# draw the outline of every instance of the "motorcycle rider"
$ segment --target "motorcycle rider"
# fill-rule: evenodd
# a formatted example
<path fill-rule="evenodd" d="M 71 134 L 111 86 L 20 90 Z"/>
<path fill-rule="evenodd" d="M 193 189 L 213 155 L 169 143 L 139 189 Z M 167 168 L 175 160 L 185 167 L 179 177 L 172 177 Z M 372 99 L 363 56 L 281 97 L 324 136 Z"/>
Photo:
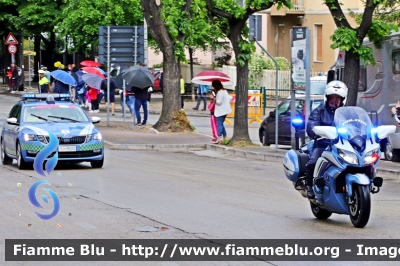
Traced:
<path fill-rule="evenodd" d="M 313 150 L 311 157 L 306 166 L 307 192 L 307 197 L 310 199 L 314 199 L 315 195 L 312 188 L 313 182 L 313 174 L 317 160 L 321 156 L 323 152 L 330 144 L 330 140 L 325 139 L 317 140 L 318 136 L 312 131 L 315 126 L 333 126 L 334 120 L 334 114 L 336 109 L 345 105 L 345 101 L 348 93 L 348 88 L 343 82 L 339 81 L 332 81 L 326 85 L 325 96 L 325 101 L 312 111 L 309 117 L 307 125 L 307 134 L 311 139 L 315 139 L 314 143 Z"/>

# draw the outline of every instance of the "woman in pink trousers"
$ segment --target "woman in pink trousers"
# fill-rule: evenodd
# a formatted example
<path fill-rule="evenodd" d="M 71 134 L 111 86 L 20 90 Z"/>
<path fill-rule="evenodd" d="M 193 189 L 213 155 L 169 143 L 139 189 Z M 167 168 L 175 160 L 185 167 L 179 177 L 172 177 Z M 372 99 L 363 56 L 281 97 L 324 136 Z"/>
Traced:
<path fill-rule="evenodd" d="M 210 111 L 210 121 L 212 132 L 213 137 L 211 143 L 216 144 L 218 143 L 218 133 L 217 120 L 215 116 L 214 117 L 215 103 L 215 92 L 213 91 L 211 91 L 210 100 L 210 102 L 208 106 L 208 110 Z"/>

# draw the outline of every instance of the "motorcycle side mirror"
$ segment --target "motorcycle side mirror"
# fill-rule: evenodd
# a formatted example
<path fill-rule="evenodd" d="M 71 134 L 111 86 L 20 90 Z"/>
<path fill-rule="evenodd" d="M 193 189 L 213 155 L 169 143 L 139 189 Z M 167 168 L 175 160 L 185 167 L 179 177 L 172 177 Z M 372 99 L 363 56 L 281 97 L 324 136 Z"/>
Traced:
<path fill-rule="evenodd" d="M 313 130 L 315 134 L 327 139 L 333 140 L 337 138 L 338 137 L 338 133 L 336 129 L 336 127 L 330 126 L 315 126 L 313 129 Z"/>
<path fill-rule="evenodd" d="M 379 126 L 375 129 L 372 130 L 373 133 L 375 133 L 377 138 L 380 139 L 384 139 L 390 134 L 395 133 L 396 129 L 396 126 L 392 125 L 382 125 L 384 126 Z"/>
<path fill-rule="evenodd" d="M 269 114 L 270 116 L 274 116 L 275 114 L 274 110 L 273 112 L 272 110 Z"/>

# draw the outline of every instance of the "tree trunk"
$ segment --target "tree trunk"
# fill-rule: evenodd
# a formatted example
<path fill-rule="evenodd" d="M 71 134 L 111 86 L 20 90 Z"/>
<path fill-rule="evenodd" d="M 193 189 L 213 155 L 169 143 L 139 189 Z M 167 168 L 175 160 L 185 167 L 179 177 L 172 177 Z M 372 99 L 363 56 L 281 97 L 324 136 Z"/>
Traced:
<path fill-rule="evenodd" d="M 164 21 L 161 16 L 162 7 L 158 6 L 154 0 L 141 0 L 141 2 L 143 13 L 147 23 L 149 31 L 155 41 L 163 54 L 163 76 L 164 80 L 163 95 L 163 102 L 161 115 L 154 128 L 160 131 L 169 131 L 176 132 L 193 130 L 184 112 L 180 112 L 180 78 L 181 74 L 180 69 L 180 65 L 175 56 L 174 40 L 169 33 Z M 181 36 L 180 42 L 184 40 Z"/>
<path fill-rule="evenodd" d="M 251 143 L 248 130 L 248 76 L 249 72 L 248 65 L 248 61 L 246 60 L 243 66 L 236 64 L 237 77 L 236 92 L 235 109 L 234 126 L 232 139 L 231 139 L 229 144 L 232 145 L 240 144 L 241 145 L 246 145 Z M 233 49 L 235 53 L 236 59 L 238 59 L 240 55 L 239 40 L 240 39 L 237 34 L 240 34 L 241 28 L 237 26 L 233 28 L 231 25 L 231 33 L 229 37 L 231 41 Z"/>
<path fill-rule="evenodd" d="M 190 76 L 192 80 L 194 76 L 193 61 L 193 50 L 190 46 L 189 50 L 190 64 Z M 195 92 L 194 85 L 195 84 L 191 83 L 191 89 L 192 97 L 192 101 L 195 101 Z"/>
<path fill-rule="evenodd" d="M 359 68 L 360 70 L 359 60 L 358 56 L 352 52 L 352 50 L 346 52 L 345 61 L 345 73 L 343 79 L 343 81 L 347 86 L 349 90 L 348 93 L 347 105 L 350 106 L 356 106 L 357 102 L 358 85 L 359 79 Z"/>

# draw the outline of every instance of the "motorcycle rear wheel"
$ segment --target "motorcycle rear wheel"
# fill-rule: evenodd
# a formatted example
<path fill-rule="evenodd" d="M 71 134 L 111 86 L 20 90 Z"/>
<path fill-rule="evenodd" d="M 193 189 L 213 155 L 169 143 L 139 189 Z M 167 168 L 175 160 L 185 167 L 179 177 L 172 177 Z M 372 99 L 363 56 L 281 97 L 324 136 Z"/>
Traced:
<path fill-rule="evenodd" d="M 328 211 L 328 210 L 320 208 L 319 206 L 311 202 L 310 203 L 311 209 L 313 214 L 317 219 L 321 220 L 325 220 L 329 218 L 332 214 L 333 213 Z"/>
<path fill-rule="evenodd" d="M 366 226 L 369 220 L 371 208 L 371 201 L 370 194 L 368 186 L 364 185 L 355 185 L 353 188 L 354 195 L 353 198 L 354 203 L 350 205 L 349 206 L 350 214 L 350 218 L 353 225 L 358 228 L 362 228 Z"/>

